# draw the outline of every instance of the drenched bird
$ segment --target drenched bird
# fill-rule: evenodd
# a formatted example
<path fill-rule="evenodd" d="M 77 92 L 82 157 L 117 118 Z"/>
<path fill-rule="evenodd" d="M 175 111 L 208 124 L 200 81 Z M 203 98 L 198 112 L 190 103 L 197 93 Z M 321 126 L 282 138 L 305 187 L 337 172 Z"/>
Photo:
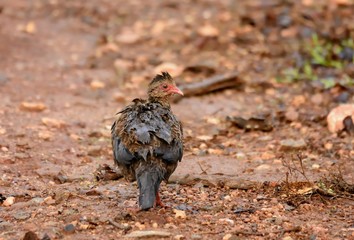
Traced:
<path fill-rule="evenodd" d="M 157 205 L 162 206 L 158 191 L 162 180 L 167 181 L 176 168 L 179 161 L 181 161 L 183 153 L 183 136 L 181 123 L 177 119 L 170 109 L 169 100 L 173 94 L 183 95 L 182 91 L 176 87 L 174 80 L 167 72 L 155 76 L 149 85 L 148 90 L 148 100 L 138 99 L 134 99 L 132 104 L 126 107 L 118 113 L 119 117 L 113 124 L 111 129 L 114 160 L 128 181 L 133 181 L 137 180 L 139 191 L 139 208 L 143 210 L 147 210 Z"/>

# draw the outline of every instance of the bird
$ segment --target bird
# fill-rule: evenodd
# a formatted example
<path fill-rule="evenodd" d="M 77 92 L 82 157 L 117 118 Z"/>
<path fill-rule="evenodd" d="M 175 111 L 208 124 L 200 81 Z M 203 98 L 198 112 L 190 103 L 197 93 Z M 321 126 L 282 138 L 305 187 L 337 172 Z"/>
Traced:
<path fill-rule="evenodd" d="M 139 195 L 138 200 L 139 210 L 147 210 L 157 206 L 164 207 L 159 195 L 159 191 L 160 185 L 163 181 L 167 182 L 169 178 L 176 168 L 183 156 L 183 131 L 181 122 L 176 117 L 171 110 L 170 102 L 173 95 L 177 94 L 183 96 L 183 92 L 177 87 L 174 80 L 168 72 L 162 72 L 161 74 L 157 74 L 148 85 L 147 99 L 136 98 L 127 106 L 116 115 L 118 115 L 111 128 L 111 141 L 113 152 L 114 161 L 127 181 L 137 181 L 139 190 Z"/>

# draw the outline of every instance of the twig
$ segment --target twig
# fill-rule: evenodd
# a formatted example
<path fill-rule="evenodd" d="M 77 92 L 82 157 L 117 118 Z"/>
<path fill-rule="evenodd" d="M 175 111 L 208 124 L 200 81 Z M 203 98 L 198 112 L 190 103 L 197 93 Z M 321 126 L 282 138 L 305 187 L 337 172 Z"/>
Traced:
<path fill-rule="evenodd" d="M 234 231 L 233 234 L 236 235 L 240 235 L 238 234 L 243 235 L 251 235 L 260 236 L 264 236 L 264 233 L 257 232 L 247 231 Z"/>
<path fill-rule="evenodd" d="M 111 219 L 108 219 L 108 222 L 115 227 L 121 230 L 125 230 L 123 231 L 126 232 L 130 230 L 131 229 L 133 228 L 129 225 L 126 225 L 120 224 Z"/>
<path fill-rule="evenodd" d="M 207 78 L 199 82 L 189 83 L 178 87 L 184 92 L 184 97 L 186 97 L 205 94 L 219 90 L 225 89 L 228 88 L 233 88 L 242 85 L 242 81 L 240 81 L 238 72 L 234 71 L 234 72 L 216 75 L 209 78 Z M 174 102 L 178 102 L 182 98 L 177 96 L 174 100 Z"/>

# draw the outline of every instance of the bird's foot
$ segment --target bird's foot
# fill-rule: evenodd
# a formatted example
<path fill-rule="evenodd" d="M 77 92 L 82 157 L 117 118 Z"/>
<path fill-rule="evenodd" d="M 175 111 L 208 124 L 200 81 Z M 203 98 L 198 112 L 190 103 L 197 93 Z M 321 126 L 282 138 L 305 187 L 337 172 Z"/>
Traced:
<path fill-rule="evenodd" d="M 165 208 L 168 207 L 164 204 L 163 204 L 159 195 L 159 193 L 157 193 L 155 203 L 155 207 L 160 206 L 161 208 Z"/>

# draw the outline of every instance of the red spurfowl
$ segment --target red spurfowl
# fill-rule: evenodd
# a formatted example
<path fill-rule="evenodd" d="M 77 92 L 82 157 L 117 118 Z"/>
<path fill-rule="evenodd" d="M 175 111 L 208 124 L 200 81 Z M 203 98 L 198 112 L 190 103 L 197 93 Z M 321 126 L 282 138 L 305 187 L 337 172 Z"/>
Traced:
<path fill-rule="evenodd" d="M 163 206 L 158 193 L 160 185 L 163 180 L 167 181 L 176 168 L 179 161 L 181 161 L 183 153 L 183 135 L 181 123 L 177 119 L 171 110 L 169 102 L 171 95 L 176 94 L 183 95 L 180 89 L 177 88 L 173 79 L 167 72 L 163 72 L 161 75 L 157 75 L 150 83 L 148 89 L 148 100 L 134 99 L 132 103 L 119 112 L 119 116 L 113 124 L 111 129 L 113 153 L 115 162 L 121 170 L 127 180 L 132 181 L 137 180 L 139 189 L 139 209 L 146 210 L 156 205 Z"/>

